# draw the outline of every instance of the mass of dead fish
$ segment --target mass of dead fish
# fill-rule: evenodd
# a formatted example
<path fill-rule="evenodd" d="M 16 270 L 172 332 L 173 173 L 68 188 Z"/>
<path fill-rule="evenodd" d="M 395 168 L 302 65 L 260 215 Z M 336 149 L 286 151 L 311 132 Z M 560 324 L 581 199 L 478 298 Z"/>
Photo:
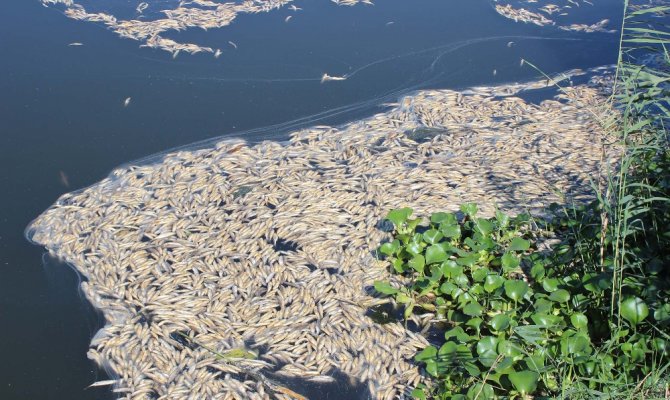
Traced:
<path fill-rule="evenodd" d="M 570 15 L 573 9 L 583 7 L 594 7 L 594 2 L 586 0 L 556 0 L 562 4 L 555 4 L 540 0 L 493 0 L 495 10 L 500 15 L 516 22 L 530 23 L 539 26 L 555 26 L 562 30 L 587 33 L 600 32 L 612 33 L 616 31 L 607 29 L 610 20 L 604 19 L 590 24 L 580 23 L 569 23 L 564 21 L 566 17 Z"/>
<path fill-rule="evenodd" d="M 288 5 L 294 0 L 247 0 L 236 2 L 217 0 L 198 0 L 180 1 L 176 8 L 159 10 L 163 17 L 156 19 L 149 19 L 143 14 L 151 5 L 147 2 L 142 2 L 137 5 L 136 12 L 143 18 L 129 19 L 120 19 L 111 14 L 100 12 L 90 12 L 75 0 L 41 0 L 44 6 L 60 6 L 64 8 L 64 14 L 69 17 L 78 20 L 101 23 L 122 37 L 139 41 L 142 47 L 156 48 L 171 52 L 174 57 L 181 52 L 193 54 L 200 53 L 211 53 L 217 57 L 222 53 L 218 49 L 193 43 L 183 43 L 164 37 L 167 32 L 181 31 L 192 28 L 210 29 L 223 27 L 231 24 L 237 15 L 272 11 Z M 352 6 L 358 3 L 372 4 L 369 0 L 331 0 L 337 4 Z M 292 4 L 290 8 L 294 12 L 302 9 Z M 291 16 L 287 16 L 284 21 L 289 22 Z"/>
<path fill-rule="evenodd" d="M 334 373 L 345 373 L 353 382 L 365 385 L 374 399 L 409 398 L 413 386 L 430 381 L 412 360 L 415 353 L 427 345 L 427 339 L 400 323 L 377 324 L 366 315 L 367 308 L 384 302 L 369 287 L 379 279 L 400 283 L 372 253 L 390 235 L 378 228 L 389 209 L 411 205 L 418 216 L 456 208 L 464 202 L 477 202 L 485 215 L 493 213 L 496 206 L 507 212 L 539 211 L 550 202 L 581 202 L 594 198 L 590 185 L 618 153 L 602 122 L 615 112 L 605 104 L 604 88 L 593 84 L 570 86 L 565 82 L 584 71 L 572 71 L 552 79 L 522 84 L 454 90 L 426 90 L 402 97 L 389 111 L 339 127 L 319 126 L 294 132 L 286 144 L 268 141 L 253 145 L 227 139 L 207 149 L 171 152 L 152 165 L 128 165 L 113 171 L 105 180 L 80 191 L 66 194 L 33 222 L 26 232 L 31 240 L 46 247 L 51 254 L 71 264 L 86 278 L 80 285 L 88 300 L 105 315 L 106 326 L 93 337 L 88 355 L 113 376 L 92 386 L 112 384 L 116 393 L 126 399 L 300 399 L 300 387 L 276 384 L 283 377 L 298 378 L 318 384 L 330 382 Z M 518 92 L 542 88 L 561 80 L 565 91 L 536 105 L 517 97 Z M 426 327 L 433 315 L 414 317 L 420 327 Z M 234 354 L 246 348 L 235 362 L 214 354 Z"/>

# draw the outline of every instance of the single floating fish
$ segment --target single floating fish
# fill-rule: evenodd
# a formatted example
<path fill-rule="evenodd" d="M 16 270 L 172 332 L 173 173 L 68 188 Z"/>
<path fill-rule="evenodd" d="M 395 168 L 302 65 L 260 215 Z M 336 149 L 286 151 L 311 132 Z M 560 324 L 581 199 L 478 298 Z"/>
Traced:
<path fill-rule="evenodd" d="M 69 43 L 68 46 L 83 46 L 83 43 L 79 42 L 71 42 L 73 43 Z"/>
<path fill-rule="evenodd" d="M 233 42 L 232 41 L 228 41 L 229 44 L 236 49 L 237 49 L 237 45 Z"/>
<path fill-rule="evenodd" d="M 327 81 L 342 81 L 347 79 L 347 76 L 331 76 L 326 73 L 324 73 L 321 79 L 321 83 L 323 83 Z"/>
<path fill-rule="evenodd" d="M 64 187 L 69 188 L 70 186 L 68 177 L 65 173 L 65 172 L 61 170 L 59 173 L 60 180 Z"/>
<path fill-rule="evenodd" d="M 293 17 L 289 15 L 289 16 L 286 17 L 284 21 L 287 22 Z"/>
<path fill-rule="evenodd" d="M 136 11 L 140 14 L 142 14 L 144 10 L 146 10 L 148 7 L 149 6 L 148 3 L 144 2 L 142 2 L 137 6 Z"/>
<path fill-rule="evenodd" d="M 131 101 L 131 97 L 129 97 L 125 99 L 123 104 L 124 108 L 128 107 Z"/>
<path fill-rule="evenodd" d="M 301 9 L 303 8 L 300 8 L 294 5 L 291 5 L 290 7 L 289 5 L 289 9 L 293 11 L 303 10 Z"/>
<path fill-rule="evenodd" d="M 90 388 L 104 386 L 112 385 L 116 383 L 118 381 L 116 380 L 105 380 L 101 381 L 95 382 L 87 387 L 87 389 Z"/>
<path fill-rule="evenodd" d="M 215 59 L 216 58 L 219 58 L 222 53 L 223 52 L 219 49 L 217 49 L 214 54 Z"/>

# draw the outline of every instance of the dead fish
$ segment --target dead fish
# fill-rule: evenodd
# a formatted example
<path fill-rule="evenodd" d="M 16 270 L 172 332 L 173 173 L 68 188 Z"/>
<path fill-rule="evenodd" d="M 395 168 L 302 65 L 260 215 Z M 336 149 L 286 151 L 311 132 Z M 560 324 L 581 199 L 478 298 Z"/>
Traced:
<path fill-rule="evenodd" d="M 73 43 L 69 43 L 68 46 L 83 46 L 83 43 L 79 42 L 71 42 Z"/>
<path fill-rule="evenodd" d="M 293 11 L 303 10 L 301 9 L 303 8 L 300 8 L 294 5 L 291 5 L 290 7 L 289 5 L 289 9 Z"/>
<path fill-rule="evenodd" d="M 228 41 L 229 44 L 236 49 L 237 49 L 237 45 L 233 42 L 232 41 Z"/>
<path fill-rule="evenodd" d="M 70 184 L 69 185 L 69 180 L 67 176 L 63 170 L 59 171 L 60 182 L 67 188 L 69 188 Z"/>
<path fill-rule="evenodd" d="M 123 104 L 124 108 L 128 107 L 131 102 L 132 98 L 131 97 L 127 97 L 124 101 Z"/>
<path fill-rule="evenodd" d="M 222 53 L 223 52 L 219 49 L 217 49 L 214 54 L 215 59 L 216 58 L 219 58 Z"/>
<path fill-rule="evenodd" d="M 321 83 L 323 83 L 327 81 L 342 81 L 347 79 L 346 75 L 344 76 L 331 76 L 326 73 L 324 73 L 321 79 Z"/>
<path fill-rule="evenodd" d="M 507 47 L 510 48 L 516 43 L 513 41 L 511 41 L 507 43 Z"/>
<path fill-rule="evenodd" d="M 86 389 L 96 387 L 112 385 L 118 382 L 117 380 L 105 380 L 101 381 L 95 382 L 87 387 L 86 388 Z"/>
<path fill-rule="evenodd" d="M 149 5 L 145 2 L 142 2 L 137 6 L 136 11 L 140 14 L 145 10 L 147 9 Z"/>
<path fill-rule="evenodd" d="M 289 16 L 286 17 L 284 21 L 287 22 L 293 17 L 289 15 Z"/>
<path fill-rule="evenodd" d="M 493 71 L 493 76 L 496 76 L 497 75 L 497 71 L 495 68 Z"/>
<path fill-rule="evenodd" d="M 388 22 L 384 25 L 389 26 L 395 23 L 394 21 L 390 21 Z"/>

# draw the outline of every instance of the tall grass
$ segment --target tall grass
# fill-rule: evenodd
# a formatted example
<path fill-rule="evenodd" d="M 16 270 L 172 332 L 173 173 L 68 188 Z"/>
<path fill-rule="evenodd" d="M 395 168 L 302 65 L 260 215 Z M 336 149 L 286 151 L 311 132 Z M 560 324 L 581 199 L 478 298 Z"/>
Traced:
<path fill-rule="evenodd" d="M 564 376 L 564 395 L 570 398 L 629 398 L 641 395 L 645 398 L 670 398 L 667 347 L 655 348 L 653 343 L 670 340 L 669 322 L 665 316 L 670 308 L 668 296 L 668 277 L 670 273 L 670 160 L 667 125 L 670 114 L 670 56 L 666 47 L 670 42 L 670 30 L 664 23 L 670 10 L 669 6 L 647 7 L 634 6 L 625 0 L 619 55 L 611 103 L 619 112 L 615 126 L 621 148 L 621 158 L 616 168 L 608 174 L 605 187 L 600 188 L 595 206 L 598 218 L 588 220 L 586 224 L 598 224 L 598 246 L 588 239 L 584 230 L 572 232 L 574 240 L 592 244 L 581 250 L 580 259 L 589 261 L 582 265 L 593 272 L 611 271 L 611 286 L 609 304 L 611 335 L 603 344 L 602 351 L 611 352 L 621 357 L 629 357 L 628 344 L 643 340 L 652 342 L 645 350 L 645 367 L 637 369 L 645 372 L 641 375 L 622 373 L 620 379 L 590 386 L 600 388 L 599 392 L 585 389 L 588 385 L 571 386 L 571 379 Z M 633 324 L 633 335 L 630 322 L 623 313 L 630 312 L 630 299 L 639 298 L 642 304 L 653 311 L 653 315 L 645 318 L 644 323 Z"/>

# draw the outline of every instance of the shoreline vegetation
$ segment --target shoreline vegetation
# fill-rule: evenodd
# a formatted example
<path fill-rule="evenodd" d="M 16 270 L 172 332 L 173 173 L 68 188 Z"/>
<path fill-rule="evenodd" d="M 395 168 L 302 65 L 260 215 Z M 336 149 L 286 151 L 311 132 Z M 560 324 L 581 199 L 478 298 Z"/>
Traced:
<path fill-rule="evenodd" d="M 410 204 L 421 214 L 456 209 L 462 203 L 479 202 L 482 215 L 494 215 L 496 205 L 510 213 L 537 212 L 553 201 L 585 203 L 595 197 L 588 184 L 605 158 L 616 162 L 620 149 L 610 143 L 598 120 L 613 112 L 601 107 L 602 116 L 589 112 L 605 102 L 614 71 L 603 68 L 590 71 L 577 71 L 541 81 L 464 90 L 424 90 L 403 98 L 389 111 L 338 128 L 323 126 L 296 131 L 285 145 L 267 141 L 250 147 L 242 141 L 223 141 L 208 149 L 173 152 L 154 164 L 123 167 L 94 186 L 64 196 L 30 225 L 26 236 L 76 268 L 85 279 L 81 287 L 88 300 L 105 315 L 107 325 L 94 336 L 88 355 L 112 376 L 113 390 L 128 398 L 185 398 L 189 396 L 236 398 L 290 398 L 318 396 L 327 388 L 341 394 L 344 388 L 358 388 L 371 397 L 382 399 L 408 396 L 415 387 L 433 381 L 414 361 L 415 354 L 431 344 L 422 333 L 432 330 L 431 317 L 421 316 L 379 324 L 373 314 L 388 301 L 375 294 L 373 282 L 390 279 L 388 268 L 370 252 L 391 237 L 384 219 L 388 210 Z M 554 98 L 533 105 L 519 97 L 572 79 L 590 82 L 567 87 Z M 234 361 L 218 355 L 232 354 Z"/>
<path fill-rule="evenodd" d="M 435 380 L 412 391 L 414 398 L 459 399 L 524 398 L 615 399 L 670 399 L 670 166 L 670 145 L 667 131 L 670 70 L 667 26 L 658 20 L 670 12 L 668 4 L 632 5 L 626 1 L 619 60 L 609 103 L 617 111 L 600 123 L 618 139 L 619 163 L 602 162 L 601 170 L 606 172 L 606 180 L 592 183 L 598 198 L 589 204 L 552 204 L 543 220 L 522 214 L 512 218 L 498 210 L 493 218 L 480 218 L 476 204 L 462 204 L 458 213 L 432 212 L 427 223 L 407 207 L 391 210 L 386 217 L 393 225 L 393 238 L 377 249 L 391 270 L 401 278 L 374 282 L 376 291 L 393 299 L 406 321 L 416 315 L 432 318 L 444 340 L 434 341 L 414 357 Z"/>

